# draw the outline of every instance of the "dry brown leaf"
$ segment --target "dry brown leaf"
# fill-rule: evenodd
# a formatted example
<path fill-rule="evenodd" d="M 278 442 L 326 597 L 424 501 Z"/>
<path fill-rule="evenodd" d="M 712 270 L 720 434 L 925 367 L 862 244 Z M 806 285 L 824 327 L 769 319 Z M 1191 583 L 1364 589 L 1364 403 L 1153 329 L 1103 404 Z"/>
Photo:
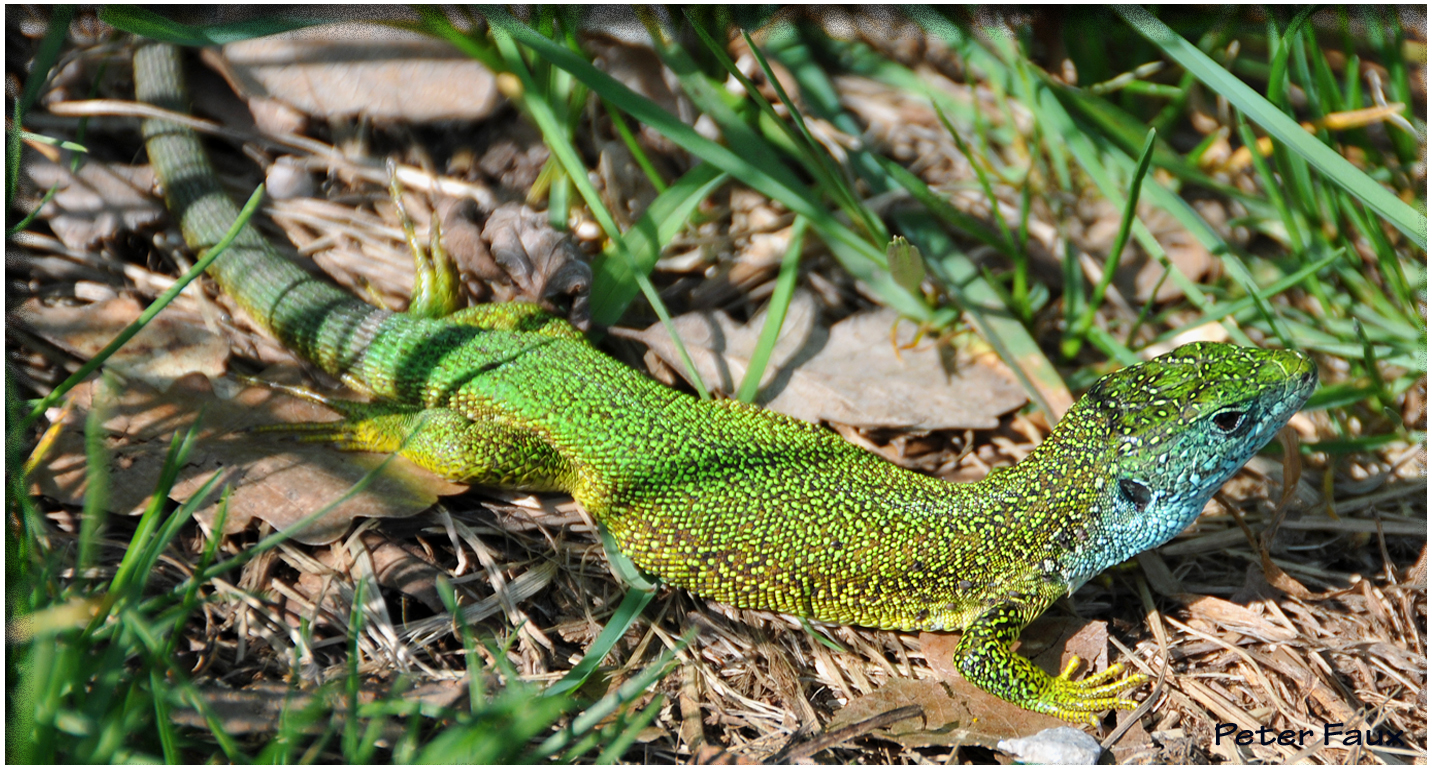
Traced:
<path fill-rule="evenodd" d="M 586 329 L 590 324 L 589 297 L 593 273 L 584 255 L 571 236 L 552 227 L 545 216 L 517 203 L 508 203 L 499 207 L 488 216 L 482 231 L 482 240 L 486 241 L 492 259 L 521 290 L 518 296 L 525 301 L 536 302 L 553 314 L 564 315 L 579 329 Z M 570 304 L 570 313 L 564 309 Z"/>
<path fill-rule="evenodd" d="M 54 234 L 70 249 L 81 251 L 89 249 L 122 233 L 150 225 L 160 220 L 166 213 L 162 204 L 148 193 L 155 185 L 152 170 L 147 166 L 132 166 L 89 159 L 73 174 L 67 165 L 54 162 L 37 153 L 26 150 L 24 172 L 41 193 L 57 185 L 56 195 L 39 211 L 40 218 L 48 221 Z"/>
<path fill-rule="evenodd" d="M 170 309 L 161 313 L 106 361 L 105 367 L 145 382 L 163 391 L 179 378 L 196 371 L 216 379 L 224 374 L 229 353 L 228 342 L 189 318 Z M 139 317 L 141 309 L 133 299 L 125 297 L 81 306 L 48 305 L 31 298 L 15 311 L 15 319 L 39 336 L 83 359 L 91 358 L 107 345 L 130 323 Z"/>
<path fill-rule="evenodd" d="M 827 330 L 818 326 L 816 303 L 810 295 L 800 291 L 793 300 L 756 400 L 770 409 L 811 422 L 823 421 L 858 426 L 925 430 L 997 427 L 999 416 L 1026 403 L 1022 390 L 999 374 L 958 351 L 950 365 L 931 341 L 897 352 L 891 344 L 892 327 L 901 341 L 913 340 L 917 327 L 886 308 L 853 316 Z M 764 311 L 741 327 L 723 313 L 688 313 L 673 321 L 706 386 L 732 394 L 743 378 L 766 316 Z M 656 324 L 633 336 L 645 342 L 657 356 L 678 372 L 685 370 L 664 325 Z"/>
<path fill-rule="evenodd" d="M 308 115 L 325 118 L 362 116 L 385 121 L 428 122 L 446 120 L 478 120 L 488 117 L 501 101 L 492 72 L 446 43 L 420 34 L 372 24 L 345 23 L 324 25 L 225 45 L 223 51 L 224 75 L 236 91 L 251 101 L 275 100 Z M 262 118 L 262 110 L 255 112 L 256 120 Z"/>
<path fill-rule="evenodd" d="M 240 532 L 256 517 L 281 531 L 345 495 L 366 473 L 382 464 L 387 456 L 368 453 L 345 453 L 323 444 L 301 443 L 280 434 L 243 432 L 259 425 L 334 419 L 337 415 L 321 406 L 263 388 L 247 387 L 231 400 L 217 399 L 206 377 L 191 374 L 162 394 L 136 382 L 127 386 L 112 405 L 104 426 L 111 485 L 108 509 L 121 514 L 140 514 L 148 504 L 174 432 L 187 429 L 202 409 L 204 416 L 199 439 L 170 495 L 184 501 L 217 471 L 223 473 L 221 482 L 195 515 L 211 525 L 223 485 L 233 485 L 224 533 Z M 355 517 L 404 517 L 427 509 L 439 495 L 457 494 L 468 487 L 438 477 L 400 457 L 394 457 L 370 485 L 294 535 L 295 540 L 312 545 L 329 543 L 346 533 Z M 83 428 L 93 395 L 91 382 L 74 390 L 75 405 L 45 468 L 36 474 L 36 491 L 69 504 L 81 504 L 87 488 Z"/>
<path fill-rule="evenodd" d="M 826 730 L 832 731 L 902 706 L 918 705 L 924 709 L 924 718 L 915 717 L 897 722 L 874 733 L 907 747 L 979 745 L 993 750 L 1000 739 L 1032 734 L 1046 728 L 1066 726 L 1064 722 L 1055 718 L 1022 709 L 974 687 L 962 679 L 950 682 L 895 678 L 874 691 L 855 699 L 835 714 Z"/>
<path fill-rule="evenodd" d="M 1020 651 L 1047 671 L 1060 672 L 1071 656 L 1077 655 L 1084 663 L 1084 670 L 1075 676 L 1085 675 L 1094 670 L 1101 670 L 1108 665 L 1108 640 L 1107 623 L 1103 621 L 1087 621 L 1071 617 L 1056 618 L 1044 616 L 1031 623 L 1021 635 Z"/>

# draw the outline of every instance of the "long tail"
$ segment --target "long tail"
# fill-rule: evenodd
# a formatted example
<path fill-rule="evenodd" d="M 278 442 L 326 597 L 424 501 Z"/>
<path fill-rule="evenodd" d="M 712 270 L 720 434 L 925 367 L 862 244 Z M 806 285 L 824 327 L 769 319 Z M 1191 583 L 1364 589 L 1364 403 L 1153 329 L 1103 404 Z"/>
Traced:
<path fill-rule="evenodd" d="M 252 226 L 246 224 L 231 247 L 208 268 L 213 279 L 286 347 L 334 375 L 352 372 L 379 326 L 391 313 L 365 304 L 331 284 L 313 276 L 288 260 Z M 162 119 L 146 119 L 142 128 L 149 158 L 164 189 L 170 211 L 179 219 L 186 243 L 197 252 L 213 246 L 226 234 L 238 216 L 238 208 L 222 188 L 197 134 L 189 128 Z M 176 112 L 189 112 L 179 52 L 173 45 L 142 42 L 134 55 L 135 96 L 141 101 Z"/>

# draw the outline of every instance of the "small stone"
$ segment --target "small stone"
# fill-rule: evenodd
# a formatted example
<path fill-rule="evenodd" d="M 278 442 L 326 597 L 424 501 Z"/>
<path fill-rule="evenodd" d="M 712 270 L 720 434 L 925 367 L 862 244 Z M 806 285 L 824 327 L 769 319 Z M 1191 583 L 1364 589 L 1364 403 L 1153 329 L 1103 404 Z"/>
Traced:
<path fill-rule="evenodd" d="M 1069 727 L 1048 728 L 1031 736 L 999 741 L 997 749 L 1011 755 L 1019 764 L 1096 765 L 1103 750 L 1098 741 L 1083 731 Z"/>

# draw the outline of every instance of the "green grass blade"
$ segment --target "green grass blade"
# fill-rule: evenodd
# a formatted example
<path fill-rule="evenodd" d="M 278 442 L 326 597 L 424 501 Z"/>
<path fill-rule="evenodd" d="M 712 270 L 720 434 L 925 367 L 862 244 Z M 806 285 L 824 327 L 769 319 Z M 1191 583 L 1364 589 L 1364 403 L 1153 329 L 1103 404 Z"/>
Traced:
<path fill-rule="evenodd" d="M 557 682 L 544 691 L 545 696 L 561 695 L 580 687 L 596 669 L 614 646 L 626 633 L 655 595 L 654 591 L 629 588 L 618 608 L 608 620 L 602 631 L 583 656 L 582 660 Z"/>
<path fill-rule="evenodd" d="M 215 46 L 349 19 L 350 15 L 339 12 L 328 18 L 289 19 L 278 16 L 270 16 L 236 22 L 196 26 L 173 21 L 156 13 L 134 5 L 109 5 L 101 8 L 99 15 L 101 21 L 117 29 L 157 41 L 192 47 Z"/>
<path fill-rule="evenodd" d="M 1303 87 L 1306 99 L 1309 116 L 1315 120 L 1321 119 L 1327 112 L 1323 105 L 1324 99 L 1321 93 L 1323 83 L 1315 80 L 1308 64 L 1308 54 L 1304 36 L 1300 33 L 1305 26 L 1300 28 L 1297 35 L 1293 33 L 1293 28 L 1291 25 L 1285 36 L 1290 39 L 1285 43 L 1292 48 L 1292 62 L 1298 83 Z M 1294 24 L 1302 24 L 1295 17 Z M 1322 140 L 1327 141 L 1323 135 Z"/>
<path fill-rule="evenodd" d="M 862 205 L 849 177 L 833 160 L 811 133 L 804 117 L 771 68 L 764 54 L 743 29 L 742 34 L 752 54 L 798 130 L 808 168 L 817 173 L 819 183 L 835 196 L 851 221 L 859 223 L 869 238 L 879 242 L 889 241 L 889 234 L 884 225 L 868 208 Z M 779 120 L 773 107 L 731 62 L 728 70 L 739 75 L 743 84 L 773 120 Z M 724 62 L 730 61 L 723 50 L 716 46 L 715 51 Z M 712 43 L 707 36 L 708 45 Z"/>
<path fill-rule="evenodd" d="M 1402 263 L 1397 256 L 1383 231 L 1365 209 L 1353 205 L 1349 196 L 1339 193 L 1338 199 L 1341 209 L 1357 231 L 1373 245 L 1384 280 L 1402 305 L 1402 314 L 1411 323 L 1425 330 L 1425 321 L 1418 309 L 1418 304 L 1404 272 Z"/>
<path fill-rule="evenodd" d="M 1238 118 L 1238 130 L 1245 147 L 1250 150 L 1251 161 L 1267 196 L 1277 211 L 1286 231 L 1289 245 L 1294 251 L 1301 251 L 1305 248 L 1304 229 L 1301 223 L 1294 215 L 1283 193 L 1282 186 L 1270 169 L 1257 146 L 1257 139 L 1240 114 Z"/>
<path fill-rule="evenodd" d="M 658 194 L 663 193 L 667 190 L 668 186 L 652 163 L 645 150 L 639 143 L 619 111 L 608 102 L 602 100 L 604 110 L 627 148 L 651 184 Z"/>
<path fill-rule="evenodd" d="M 747 370 L 737 390 L 736 399 L 748 403 L 754 403 L 763 376 L 776 343 L 795 289 L 800 255 L 803 245 L 807 222 L 803 218 L 797 217 L 792 228 L 790 242 L 781 264 L 772 295 L 768 304 L 767 313 L 757 344 L 751 356 Z"/>
<path fill-rule="evenodd" d="M 53 199 L 61 187 L 58 183 L 48 189 L 35 208 L 7 230 L 7 237 L 13 236 L 24 230 L 39 217 L 40 213 Z M 11 172 L 12 179 L 19 172 Z M 16 162 L 18 163 L 18 156 Z"/>
<path fill-rule="evenodd" d="M 1144 9 L 1137 6 L 1118 6 L 1115 10 L 1128 23 L 1206 85 L 1229 100 L 1231 104 L 1266 131 L 1277 141 L 1285 144 L 1314 167 L 1326 178 L 1375 211 L 1425 252 L 1427 245 L 1427 221 L 1425 216 L 1403 202 L 1332 149 L 1307 133 L 1302 127 Z"/>
<path fill-rule="evenodd" d="M 957 209 L 947 201 L 935 194 L 923 180 L 894 161 L 878 155 L 874 156 L 891 180 L 910 193 L 915 200 L 936 216 L 962 232 L 997 250 L 1004 256 L 1014 261 L 1019 257 L 1009 242 L 989 230 L 986 224 L 978 218 Z"/>
<path fill-rule="evenodd" d="M 472 633 L 471 627 L 463 615 L 458 604 L 456 590 L 445 574 L 439 574 L 437 578 L 437 590 L 446 610 L 458 627 L 459 638 L 463 645 L 469 692 L 469 712 L 474 713 L 487 703 L 486 695 L 482 680 L 482 661 L 476 649 L 476 641 Z"/>
<path fill-rule="evenodd" d="M 179 750 L 178 739 L 171 721 L 169 705 L 166 698 L 161 695 L 167 691 L 167 686 L 158 667 L 151 667 L 149 673 L 150 689 L 154 696 L 152 700 L 154 710 L 155 726 L 158 731 L 164 758 L 166 764 L 175 765 L 180 764 L 182 760 Z"/>
<path fill-rule="evenodd" d="M 1311 26 L 1304 25 L 1301 30 L 1305 48 L 1312 63 L 1313 74 L 1322 108 L 1322 112 L 1319 116 L 1348 109 L 1343 100 L 1341 90 L 1327 58 L 1317 41 L 1315 32 Z"/>
<path fill-rule="evenodd" d="M 5 379 L 6 439 L 5 458 L 6 511 L 10 519 L 4 531 L 5 553 L 5 620 L 7 629 L 15 628 L 16 619 L 28 616 L 34 611 L 37 598 L 33 592 L 34 585 L 45 583 L 37 533 L 43 532 L 40 516 L 26 484 L 22 461 L 24 449 L 23 435 L 17 431 L 19 405 L 16 387 L 10 376 L 10 368 L 6 366 Z M 5 664 L 8 684 L 6 726 L 7 735 L 17 737 L 7 744 L 6 758 L 14 763 L 33 763 L 36 749 L 30 740 L 36 728 L 35 719 L 36 672 L 31 669 L 36 656 L 33 643 L 26 644 L 12 638 Z"/>
<path fill-rule="evenodd" d="M 745 90 L 749 100 L 779 132 L 791 152 L 797 154 L 813 175 L 829 180 L 829 169 L 821 165 L 821 158 L 812 152 L 814 143 L 806 131 L 804 137 L 777 115 L 772 104 L 762 95 L 757 87 L 732 61 L 721 44 L 717 43 L 702 26 L 692 23 L 692 28 L 709 53 Z M 715 114 L 727 113 L 718 118 L 724 128 L 737 134 L 740 142 L 765 147 L 732 110 L 713 110 Z M 758 57 L 769 81 L 774 85 L 776 81 L 753 42 L 742 30 L 753 55 Z M 666 50 L 668 57 L 675 59 L 690 59 L 684 51 L 668 43 Z M 715 107 L 709 96 L 701 100 Z M 685 79 L 687 85 L 695 85 L 689 76 Z M 696 68 L 692 67 L 688 71 L 695 74 Z M 796 119 L 799 115 L 793 111 L 792 118 Z M 774 156 L 768 160 L 779 161 Z M 790 100 L 784 100 L 789 108 Z M 800 128 L 805 128 L 802 122 Z"/>
<path fill-rule="evenodd" d="M 961 213 L 931 190 L 921 179 L 891 160 L 859 148 L 850 154 L 851 164 L 875 194 L 904 188 L 931 213 L 898 210 L 892 217 L 897 228 L 925 256 L 937 280 L 1018 379 L 1032 401 L 1054 422 L 1072 402 L 1068 388 L 1019 318 L 970 260 L 944 231 L 935 217 L 946 221 L 999 251 L 1017 265 L 1021 256 L 1010 243 L 976 218 Z M 844 111 L 832 81 L 821 67 L 811 66 L 810 57 L 801 46 L 789 45 L 780 52 L 782 60 L 798 79 L 816 114 L 831 121 L 840 130 L 858 136 L 863 129 Z M 905 68 L 892 63 L 878 70 L 902 87 L 926 94 L 949 114 L 968 119 L 971 114 L 967 106 L 952 100 L 942 90 L 930 88 Z M 931 323 L 941 328 L 953 314 L 950 308 L 940 308 Z"/>
<path fill-rule="evenodd" d="M 1000 54 L 1012 58 L 1010 64 L 974 42 L 969 34 L 929 9 L 912 12 L 912 17 L 941 38 L 994 81 L 1002 81 L 1026 92 L 1024 102 L 1033 111 L 1043 132 L 1062 141 L 1045 140 L 1046 148 L 1056 158 L 1068 151 L 1104 197 L 1121 209 L 1126 205 L 1122 186 L 1109 172 L 1110 164 L 1125 168 L 1132 174 L 1136 161 L 1100 138 L 1098 134 L 1076 124 L 1052 89 L 1040 77 L 1016 73 L 1030 67 L 1011 50 Z M 1155 182 L 1144 187 L 1144 195 L 1173 214 L 1215 254 L 1221 254 L 1230 274 L 1239 276 L 1247 273 L 1207 225 L 1183 200 Z M 1135 221 L 1133 235 L 1148 254 L 1170 271 L 1170 277 L 1193 306 L 1205 312 L 1210 305 L 1201 289 L 1179 271 L 1175 270 L 1163 248 L 1141 222 Z M 1066 302 L 1078 295 L 1082 285 L 1075 266 L 1066 258 L 1066 271 L 1076 271 L 1066 276 Z M 1251 340 L 1232 322 L 1223 324 L 1231 338 L 1240 344 L 1251 345 Z M 1071 307 L 1070 322 L 1079 316 Z M 1106 344 L 1118 346 L 1117 340 L 1107 339 Z M 1061 184 L 1069 184 L 1062 175 Z M 1120 350 L 1121 359 L 1128 354 Z"/>
<path fill-rule="evenodd" d="M 620 733 L 609 741 L 595 760 L 596 765 L 616 764 L 625 752 L 635 741 L 642 730 L 653 721 L 665 704 L 664 693 L 657 693 L 643 710 L 628 721 Z"/>
<path fill-rule="evenodd" d="M 365 590 L 368 584 L 366 580 L 355 581 L 348 622 L 347 657 L 347 676 L 344 681 L 344 688 L 348 706 L 342 729 L 341 749 L 345 762 L 349 764 L 359 764 L 359 739 L 358 709 L 361 681 L 359 666 L 361 655 L 360 642 L 366 617 L 363 611 Z"/>
<path fill-rule="evenodd" d="M 150 537 L 159 525 L 159 515 L 167 503 L 169 493 L 196 436 L 202 418 L 202 414 L 185 434 L 175 433 L 160 472 L 150 504 L 141 516 L 130 545 L 117 568 L 109 588 L 110 592 L 118 594 L 125 592 L 131 576 L 142 561 L 147 561 L 145 553 Z M 140 572 L 145 575 L 147 569 Z"/>
<path fill-rule="evenodd" d="M 946 131 L 952 138 L 958 149 L 974 171 L 991 211 L 991 217 L 1012 254 L 1017 251 L 1014 237 L 1009 230 L 1000 209 L 999 202 L 982 163 L 974 155 L 941 109 L 935 104 L 936 114 Z"/>
<path fill-rule="evenodd" d="M 1374 351 L 1374 347 L 1363 326 L 1357 319 L 1353 319 L 1354 331 L 1362 346 L 1362 362 L 1364 370 L 1370 379 L 1377 398 L 1384 407 L 1390 408 L 1395 406 L 1392 395 L 1388 390 L 1386 383 L 1379 370 L 1377 357 Z"/>
<path fill-rule="evenodd" d="M 611 691 L 574 718 L 571 723 L 550 737 L 529 754 L 530 760 L 547 758 L 562 750 L 577 738 L 584 735 L 617 710 L 637 697 L 667 673 L 676 654 L 670 650 L 663 650 L 655 661 Z M 679 647 L 684 647 L 688 641 L 684 639 Z"/>
<path fill-rule="evenodd" d="M 187 584 L 172 626 L 168 646 L 165 652 L 166 656 L 172 657 L 175 653 L 183 627 L 198 604 L 198 590 L 202 582 L 200 578 L 213 562 L 221 540 L 228 509 L 231 487 L 226 487 L 222 494 L 210 529 L 211 533 L 205 545 L 204 551 Z"/>
<path fill-rule="evenodd" d="M 593 280 L 591 294 L 592 317 L 595 323 L 604 327 L 615 324 L 641 289 L 633 273 L 633 267 L 647 274 L 653 269 L 663 249 L 685 225 L 700 204 L 728 179 L 727 175 L 711 164 L 701 162 L 654 199 L 641 216 L 621 237 L 632 262 L 621 258 L 613 247 L 603 251 L 593 262 Z"/>
<path fill-rule="evenodd" d="M 145 585 L 145 580 L 153 574 L 153 570 L 164 550 L 182 528 L 191 518 L 201 502 L 205 500 L 223 476 L 222 471 L 216 471 L 205 483 L 167 518 L 150 543 L 143 543 L 142 559 L 138 562 L 140 568 L 136 574 L 136 580 L 132 590 L 137 590 Z"/>
<path fill-rule="evenodd" d="M 1287 75 L 1287 66 L 1292 53 L 1292 39 L 1307 18 L 1317 7 L 1309 6 L 1299 11 L 1281 37 L 1273 37 L 1278 42 L 1270 64 L 1270 72 L 1268 84 L 1268 100 L 1270 104 L 1281 109 L 1286 108 L 1288 103 L 1287 89 L 1289 85 Z"/>
<path fill-rule="evenodd" d="M 23 139 L 36 143 L 57 147 L 77 153 L 88 154 L 89 150 L 85 145 L 75 142 L 67 140 L 62 140 L 34 133 L 29 131 L 21 130 L 18 135 Z"/>
<path fill-rule="evenodd" d="M 1212 322 L 1220 321 L 1238 314 L 1253 307 L 1255 300 L 1252 296 L 1246 296 L 1236 300 L 1220 303 L 1213 306 L 1194 320 L 1161 334 L 1155 341 L 1164 341 L 1171 339 L 1188 330 Z M 1317 261 L 1306 264 L 1296 271 L 1280 279 L 1258 293 L 1266 300 L 1273 297 L 1289 289 L 1321 271 L 1344 257 L 1344 252 L 1337 251 Z"/>
<path fill-rule="evenodd" d="M 1109 172 L 1110 165 L 1123 166 L 1126 161 L 1132 172 L 1135 161 L 1116 149 L 1100 144 L 1097 137 L 1079 128 L 1048 88 L 1036 85 L 1037 95 L 1032 102 L 1040 119 L 1050 130 L 1063 138 L 1065 146 L 1104 197 L 1122 209 L 1127 203 L 1122 186 Z M 1246 274 L 1211 228 L 1177 196 L 1155 181 L 1142 189 L 1152 202 L 1170 212 L 1215 254 L 1222 254 L 1224 263 L 1232 275 Z M 1145 251 L 1163 266 L 1172 267 L 1166 253 L 1144 224 L 1136 219 L 1133 225 L 1133 234 Z M 1210 304 L 1198 287 L 1180 271 L 1171 268 L 1170 276 L 1192 305 L 1206 313 Z M 1237 344 L 1252 345 L 1252 341 L 1234 324 L 1228 323 L 1224 327 Z"/>
<path fill-rule="evenodd" d="M 1066 336 L 1062 351 L 1065 357 L 1071 359 L 1078 353 L 1081 338 L 1092 328 L 1095 311 L 1103 302 L 1108 286 L 1112 283 L 1124 247 L 1127 243 L 1133 224 L 1143 182 L 1152 159 L 1156 132 L 1151 127 L 1147 132 L 1136 170 L 1130 182 L 1129 193 L 1116 236 L 1105 260 L 1103 272 L 1077 323 Z M 1124 347 L 1118 342 L 1114 349 L 1119 350 Z"/>
<path fill-rule="evenodd" d="M 1074 110 L 1099 129 L 1126 153 L 1140 152 L 1148 126 L 1106 99 L 1091 96 L 1081 90 L 1073 89 L 1055 81 L 1042 71 L 1036 70 L 1034 74 L 1066 107 Z M 1234 186 L 1214 179 L 1172 150 L 1161 138 L 1156 138 L 1153 153 L 1153 165 L 1171 172 L 1181 179 L 1240 200 L 1246 196 Z"/>

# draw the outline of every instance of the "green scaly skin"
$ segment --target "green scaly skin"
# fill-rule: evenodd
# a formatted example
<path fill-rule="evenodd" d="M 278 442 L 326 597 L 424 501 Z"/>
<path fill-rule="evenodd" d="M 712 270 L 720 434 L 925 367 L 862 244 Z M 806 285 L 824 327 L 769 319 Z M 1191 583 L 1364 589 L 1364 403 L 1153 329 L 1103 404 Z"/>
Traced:
<path fill-rule="evenodd" d="M 569 325 L 529 305 L 479 306 L 439 319 L 387 312 L 367 305 L 287 262 L 251 228 L 210 270 L 214 278 L 289 349 L 372 396 L 371 404 L 346 406 L 347 421 L 308 429 L 348 450 L 397 451 L 449 478 L 496 487 L 569 493 L 608 528 L 623 551 L 642 568 L 696 594 L 740 607 L 782 612 L 824 621 L 888 629 L 964 630 L 954 662 L 970 682 L 1017 705 L 1073 721 L 1134 702 L 1117 695 L 1145 677 L 1123 676 L 1117 665 L 1082 681 L 1072 681 L 1073 666 L 1052 677 L 1009 649 L 1028 622 L 1101 570 L 1169 540 L 1195 519 L 1213 493 L 1302 406 L 1318 379 L 1312 361 L 1298 353 L 1199 342 L 1101 378 L 1028 458 L 975 484 L 954 484 L 901 469 L 816 426 L 737 402 L 700 400 L 663 386 L 597 352 Z M 152 119 L 144 127 L 149 154 L 191 247 L 202 250 L 222 237 L 236 215 L 192 131 Z M 145 45 L 134 58 L 139 99 L 177 111 L 185 108 L 177 53 L 166 45 Z"/>

